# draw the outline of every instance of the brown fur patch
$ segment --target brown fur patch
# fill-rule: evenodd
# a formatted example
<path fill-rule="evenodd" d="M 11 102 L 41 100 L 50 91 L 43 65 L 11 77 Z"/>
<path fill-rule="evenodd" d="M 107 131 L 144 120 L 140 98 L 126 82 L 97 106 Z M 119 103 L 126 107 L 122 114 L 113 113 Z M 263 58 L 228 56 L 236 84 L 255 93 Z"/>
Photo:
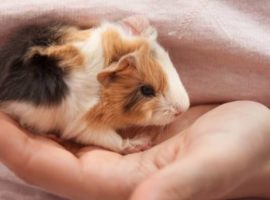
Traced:
<path fill-rule="evenodd" d="M 80 50 L 73 45 L 76 42 L 81 42 L 86 40 L 90 37 L 91 33 L 90 29 L 81 30 L 74 26 L 63 26 L 59 28 L 58 26 L 56 27 L 52 27 L 56 29 L 57 37 L 59 41 L 51 44 L 50 46 L 37 46 L 33 47 L 29 50 L 28 51 L 25 57 L 25 61 L 26 60 L 37 54 L 44 56 L 53 57 L 59 59 L 59 67 L 71 69 L 75 69 L 80 68 L 84 66 L 85 57 L 84 56 L 80 51 Z"/>
<path fill-rule="evenodd" d="M 147 45 L 146 41 L 141 38 L 135 39 L 131 41 L 124 40 L 121 36 L 116 30 L 112 29 L 103 33 L 102 40 L 103 38 L 103 45 L 105 61 L 105 66 L 107 66 L 111 63 L 115 61 L 118 61 L 122 56 L 131 52 L 133 52 L 137 49 L 138 49 L 143 45 Z"/>
<path fill-rule="evenodd" d="M 68 44 L 64 45 L 58 45 L 46 47 L 34 47 L 29 50 L 31 51 L 28 51 L 26 58 L 29 58 L 36 54 L 42 55 L 45 56 L 58 58 L 60 60 L 59 65 L 59 67 L 73 69 L 80 68 L 83 66 L 84 62 L 84 57 L 77 48 L 71 45 L 71 44 Z"/>
<path fill-rule="evenodd" d="M 167 88 L 167 82 L 166 77 L 157 61 L 156 61 L 148 47 L 144 45 L 144 47 L 136 51 L 135 55 L 136 57 L 136 66 L 128 66 L 117 71 L 117 67 L 114 66 L 115 70 L 110 71 L 116 77 L 107 84 L 101 89 L 101 98 L 99 104 L 97 105 L 86 114 L 85 118 L 91 126 L 108 126 L 117 129 L 126 127 L 132 125 L 141 125 L 152 116 L 152 114 L 159 103 L 159 97 L 164 94 Z M 156 90 L 156 97 L 145 97 L 140 92 L 140 85 L 150 85 Z M 129 105 L 129 109 L 125 108 Z"/>
<path fill-rule="evenodd" d="M 66 30 L 65 33 L 62 38 L 65 43 L 80 41 L 83 41 L 89 38 L 91 34 L 91 30 L 89 29 L 81 30 L 74 28 L 70 28 Z"/>

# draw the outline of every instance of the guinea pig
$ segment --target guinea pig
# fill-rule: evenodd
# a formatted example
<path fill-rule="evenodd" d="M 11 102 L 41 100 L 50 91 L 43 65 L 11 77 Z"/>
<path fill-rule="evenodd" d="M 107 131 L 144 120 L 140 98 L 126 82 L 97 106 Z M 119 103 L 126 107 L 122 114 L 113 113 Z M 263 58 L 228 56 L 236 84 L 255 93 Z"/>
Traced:
<path fill-rule="evenodd" d="M 154 125 L 165 125 L 171 122 L 189 107 L 189 100 L 188 95 L 167 53 L 157 41 L 157 34 L 155 29 L 149 26 L 138 32 L 128 23 L 104 22 L 99 25 L 88 29 L 81 29 L 72 25 L 59 24 L 31 25 L 17 30 L 0 50 L 0 110 L 8 114 L 18 121 L 21 125 L 37 133 L 46 133 L 57 130 L 63 139 L 73 140 L 82 144 L 99 146 L 120 153 L 130 153 L 142 150 L 149 146 L 148 137 L 141 137 L 124 139 L 115 131 L 135 125 L 143 126 Z"/>

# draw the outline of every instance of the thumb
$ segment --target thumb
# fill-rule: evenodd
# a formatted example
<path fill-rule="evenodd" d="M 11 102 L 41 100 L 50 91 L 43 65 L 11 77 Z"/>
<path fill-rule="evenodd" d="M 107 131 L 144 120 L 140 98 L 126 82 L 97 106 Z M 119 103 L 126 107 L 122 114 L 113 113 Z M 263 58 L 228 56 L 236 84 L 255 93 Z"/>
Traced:
<path fill-rule="evenodd" d="M 131 200 L 180 200 L 193 199 L 191 200 L 218 199 L 223 197 L 234 189 L 243 181 L 243 177 L 235 175 L 234 173 L 231 173 L 227 170 L 219 170 L 219 164 L 215 165 L 214 163 L 205 162 L 202 160 L 192 158 L 182 159 L 182 160 L 167 167 L 158 172 L 147 179 L 138 186 L 132 195 Z"/>

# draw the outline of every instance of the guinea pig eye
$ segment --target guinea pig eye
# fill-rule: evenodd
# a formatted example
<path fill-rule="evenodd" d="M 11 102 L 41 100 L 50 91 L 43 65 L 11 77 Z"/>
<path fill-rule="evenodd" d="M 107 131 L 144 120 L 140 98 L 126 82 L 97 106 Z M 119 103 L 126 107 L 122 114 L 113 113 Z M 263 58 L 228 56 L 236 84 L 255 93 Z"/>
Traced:
<path fill-rule="evenodd" d="M 147 97 L 151 97 L 155 96 L 155 91 L 153 87 L 149 85 L 144 85 L 140 87 L 140 90 L 141 94 Z"/>

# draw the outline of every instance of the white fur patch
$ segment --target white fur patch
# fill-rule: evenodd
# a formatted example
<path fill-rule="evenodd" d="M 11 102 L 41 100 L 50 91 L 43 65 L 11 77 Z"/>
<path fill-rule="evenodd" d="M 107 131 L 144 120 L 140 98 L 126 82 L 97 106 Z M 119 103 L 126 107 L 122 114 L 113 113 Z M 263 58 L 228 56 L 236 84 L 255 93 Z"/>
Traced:
<path fill-rule="evenodd" d="M 189 108 L 190 104 L 189 98 L 188 94 L 181 81 L 180 77 L 177 72 L 171 61 L 168 54 L 161 46 L 154 42 L 153 46 L 156 53 L 156 57 L 159 63 L 167 77 L 168 83 L 168 90 L 164 97 L 166 101 L 165 101 L 168 105 L 178 107 L 180 108 L 182 112 L 186 111 Z"/>

